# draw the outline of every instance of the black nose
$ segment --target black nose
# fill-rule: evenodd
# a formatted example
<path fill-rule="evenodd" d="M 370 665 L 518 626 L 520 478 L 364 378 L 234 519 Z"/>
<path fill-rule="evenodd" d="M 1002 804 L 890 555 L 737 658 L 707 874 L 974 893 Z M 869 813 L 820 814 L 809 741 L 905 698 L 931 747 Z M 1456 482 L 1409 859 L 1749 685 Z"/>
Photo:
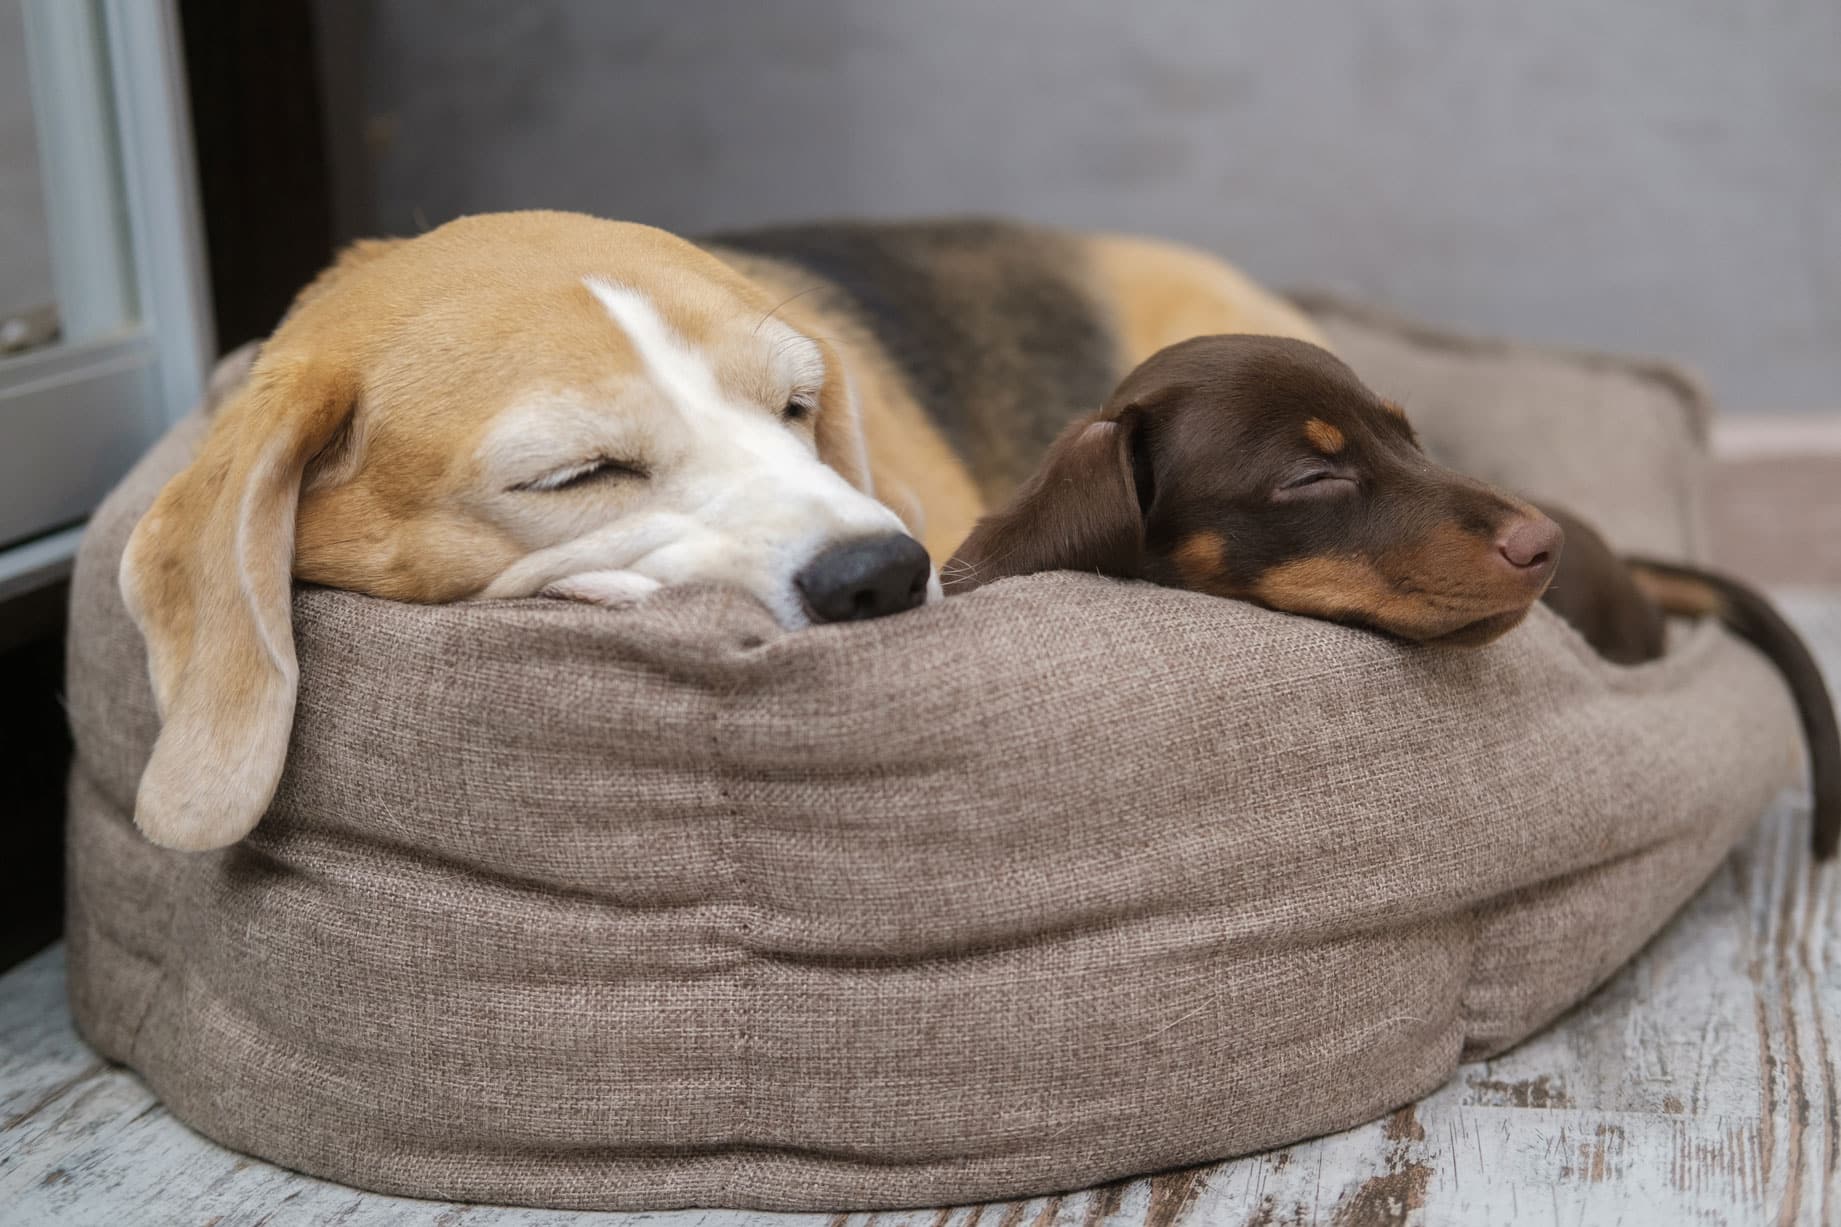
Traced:
<path fill-rule="evenodd" d="M 815 622 L 834 622 L 876 618 L 912 609 L 924 602 L 930 574 L 929 556 L 919 542 L 904 533 L 842 542 L 820 552 L 794 579 Z"/>

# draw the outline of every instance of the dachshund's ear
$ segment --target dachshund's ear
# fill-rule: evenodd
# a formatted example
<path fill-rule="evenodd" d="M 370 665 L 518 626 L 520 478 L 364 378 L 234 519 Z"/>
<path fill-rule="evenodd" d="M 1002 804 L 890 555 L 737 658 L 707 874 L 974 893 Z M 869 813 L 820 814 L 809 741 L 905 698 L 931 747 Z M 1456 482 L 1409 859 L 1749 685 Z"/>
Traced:
<path fill-rule="evenodd" d="M 1079 570 L 1126 578 L 1138 577 L 1142 564 L 1145 514 L 1154 495 L 1144 412 L 1135 405 L 1109 408 L 1071 424 L 1051 447 L 1043 463 L 1006 507 L 982 518 L 941 574 L 947 592 L 964 592 L 999 578 L 1050 570 Z"/>

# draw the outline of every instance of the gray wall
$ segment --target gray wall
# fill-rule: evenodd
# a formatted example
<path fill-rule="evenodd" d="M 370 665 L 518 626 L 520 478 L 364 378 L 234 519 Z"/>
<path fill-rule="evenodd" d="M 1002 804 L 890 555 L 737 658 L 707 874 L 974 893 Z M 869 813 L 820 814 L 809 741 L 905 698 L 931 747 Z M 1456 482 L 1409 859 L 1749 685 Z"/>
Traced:
<path fill-rule="evenodd" d="M 25 66 L 23 18 L 19 0 L 0 0 L 0 316 L 51 302 L 52 292 L 46 229 L 29 84 Z"/>
<path fill-rule="evenodd" d="M 502 3 L 498 0 L 323 0 L 322 19 L 343 218 L 350 232 L 410 232 L 465 212 L 535 206 L 569 207 L 687 230 L 816 215 L 998 211 L 1074 224 L 1140 229 L 1203 243 L 1276 284 L 1333 287 L 1466 328 L 1673 356 L 1699 366 L 1729 407 L 1778 410 L 1841 409 L 1841 4 L 1834 0 L 1590 0 L 1191 4 L 1150 0 L 646 0 Z"/>

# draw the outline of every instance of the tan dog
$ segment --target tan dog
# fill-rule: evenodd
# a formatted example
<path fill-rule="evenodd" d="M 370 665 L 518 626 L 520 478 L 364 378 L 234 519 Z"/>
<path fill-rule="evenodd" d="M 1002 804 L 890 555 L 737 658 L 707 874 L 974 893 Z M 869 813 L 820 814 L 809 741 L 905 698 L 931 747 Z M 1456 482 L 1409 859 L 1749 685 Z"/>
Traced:
<path fill-rule="evenodd" d="M 620 605 L 666 585 L 710 580 L 744 587 L 789 627 L 899 612 L 940 593 L 923 543 L 943 559 L 991 501 L 1008 495 L 1068 419 L 1099 401 L 1122 373 L 1166 343 L 1199 332 L 1253 331 L 1315 338 L 1303 317 L 1212 258 L 1167 244 L 983 222 L 815 226 L 732 235 L 699 245 L 647 227 L 556 212 L 468 217 L 412 240 L 361 242 L 304 291 L 239 385 L 229 370 L 222 405 L 194 463 L 170 482 L 134 532 L 121 564 L 122 591 L 146 639 L 163 728 L 141 783 L 135 819 L 154 842 L 192 850 L 227 845 L 249 832 L 268 804 L 284 763 L 297 687 L 290 600 L 293 579 L 417 603 L 544 595 Z"/>

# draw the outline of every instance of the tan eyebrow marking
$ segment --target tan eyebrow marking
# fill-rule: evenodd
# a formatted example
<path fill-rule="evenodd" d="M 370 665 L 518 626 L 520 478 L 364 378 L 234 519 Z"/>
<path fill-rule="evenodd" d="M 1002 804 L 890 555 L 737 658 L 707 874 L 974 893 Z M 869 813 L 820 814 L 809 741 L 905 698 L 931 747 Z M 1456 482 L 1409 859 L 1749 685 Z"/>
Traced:
<path fill-rule="evenodd" d="M 1305 423 L 1304 433 L 1308 441 L 1319 450 L 1332 456 L 1341 451 L 1346 442 L 1344 435 L 1337 427 L 1320 419 L 1313 418 Z"/>
<path fill-rule="evenodd" d="M 1382 409 L 1394 415 L 1403 419 L 1406 417 L 1405 409 L 1395 401 L 1383 398 L 1379 402 Z"/>

